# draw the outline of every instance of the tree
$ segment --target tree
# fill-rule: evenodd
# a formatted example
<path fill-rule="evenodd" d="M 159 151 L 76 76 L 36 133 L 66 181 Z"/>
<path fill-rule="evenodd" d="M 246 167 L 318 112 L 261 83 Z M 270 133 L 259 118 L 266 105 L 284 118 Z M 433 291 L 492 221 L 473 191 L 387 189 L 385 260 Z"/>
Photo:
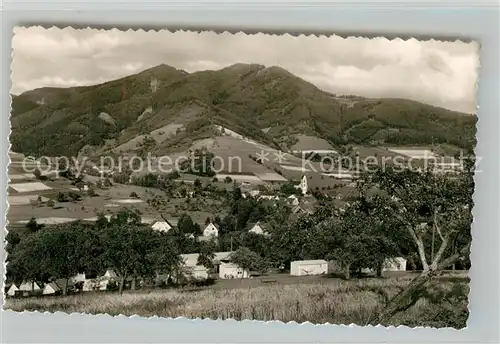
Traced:
<path fill-rule="evenodd" d="M 188 215 L 184 213 L 185 214 L 182 214 L 178 221 L 177 226 L 181 234 L 185 235 L 189 235 L 191 234 L 196 235 L 200 235 L 201 233 L 201 229 L 199 225 L 193 222 L 192 218 Z"/>
<path fill-rule="evenodd" d="M 129 196 L 131 198 L 138 199 L 139 197 L 136 192 L 131 192 Z"/>
<path fill-rule="evenodd" d="M 55 202 L 51 199 L 50 198 L 47 202 L 47 206 L 53 208 L 55 206 Z"/>
<path fill-rule="evenodd" d="M 41 171 L 39 170 L 41 169 L 36 168 L 33 173 L 36 179 L 40 180 L 42 175 Z"/>
<path fill-rule="evenodd" d="M 165 274 L 171 277 L 176 275 L 179 273 L 181 266 L 181 261 L 179 248 L 176 243 L 168 233 L 153 231 L 150 243 L 150 247 L 147 250 L 146 258 L 153 272 L 158 276 L 161 274 Z"/>
<path fill-rule="evenodd" d="M 292 183 L 286 183 L 281 186 L 280 191 L 283 195 L 287 196 L 294 195 L 300 195 L 301 193 L 300 189 L 296 188 L 294 184 Z"/>
<path fill-rule="evenodd" d="M 116 213 L 111 216 L 109 223 L 111 226 L 116 225 L 118 226 L 125 225 L 140 226 L 142 223 L 141 214 L 139 210 L 130 210 L 125 208 Z"/>
<path fill-rule="evenodd" d="M 78 189 L 81 193 L 82 192 L 85 186 L 85 183 L 81 180 L 80 180 L 76 182 L 75 185 Z"/>
<path fill-rule="evenodd" d="M 99 195 L 95 192 L 95 188 L 89 184 L 87 193 L 89 197 L 96 197 Z"/>
<path fill-rule="evenodd" d="M 27 228 L 29 232 L 33 233 L 37 232 L 45 226 L 42 224 L 38 224 L 35 218 L 33 216 L 26 225 L 26 229 Z"/>
<path fill-rule="evenodd" d="M 204 242 L 202 244 L 200 248 L 200 251 L 197 262 L 197 265 L 201 265 L 205 267 L 210 272 L 213 268 L 214 266 L 213 261 L 215 257 L 215 252 L 217 248 L 217 243 L 212 238 L 212 240 Z"/>
<path fill-rule="evenodd" d="M 229 259 L 232 263 L 237 265 L 245 271 L 254 271 L 265 272 L 267 269 L 267 264 L 265 260 L 260 256 L 254 252 L 245 247 L 241 247 L 234 252 L 230 254 Z M 243 272 L 242 277 L 243 279 L 244 274 Z"/>
<path fill-rule="evenodd" d="M 473 204 L 472 197 L 474 188 L 473 173 L 473 160 L 466 165 L 464 172 L 455 178 L 429 171 L 420 172 L 407 170 L 398 173 L 390 169 L 385 170 L 380 169 L 373 174 L 364 176 L 364 181 L 368 187 L 379 187 L 388 195 L 386 203 L 392 207 L 394 216 L 409 234 L 421 260 L 422 268 L 421 274 L 414 279 L 407 288 L 402 291 L 389 301 L 387 305 L 374 320 L 378 323 L 385 323 L 392 318 L 395 314 L 408 308 L 415 304 L 425 291 L 429 281 L 440 275 L 441 271 L 458 261 L 468 259 L 471 241 L 470 231 L 472 219 L 471 209 Z M 440 247 L 434 253 L 433 242 L 437 239 Z M 460 248 L 452 247 L 453 242 L 462 244 Z"/>
<path fill-rule="evenodd" d="M 115 269 L 120 277 L 119 292 L 123 293 L 124 283 L 127 277 L 132 277 L 132 289 L 135 289 L 135 282 L 139 274 L 148 274 L 154 269 L 150 258 L 147 256 L 148 248 L 152 248 L 151 239 L 153 231 L 147 227 L 138 225 L 132 222 L 119 223 L 111 221 L 109 226 L 104 233 L 104 239 L 108 247 L 105 251 L 103 257 L 104 261 Z"/>
<path fill-rule="evenodd" d="M 32 281 L 46 281 L 61 278 L 65 278 L 65 285 L 62 286 L 63 296 L 67 294 L 67 284 L 69 278 L 78 272 L 86 258 L 86 253 L 83 249 L 82 228 L 77 225 L 72 224 L 70 225 L 50 227 L 36 233 L 22 241 L 15 252 L 13 261 L 14 267 L 24 280 L 26 278 Z"/>

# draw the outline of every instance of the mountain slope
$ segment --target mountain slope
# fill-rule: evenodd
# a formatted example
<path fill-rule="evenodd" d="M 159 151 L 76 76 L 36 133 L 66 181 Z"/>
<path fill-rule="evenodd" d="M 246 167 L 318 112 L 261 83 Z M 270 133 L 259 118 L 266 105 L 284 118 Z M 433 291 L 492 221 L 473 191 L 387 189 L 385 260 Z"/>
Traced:
<path fill-rule="evenodd" d="M 270 146 L 286 149 L 296 143 L 298 134 L 321 137 L 337 146 L 349 143 L 376 144 L 420 144 L 445 143 L 467 148 L 474 147 L 477 117 L 402 99 L 374 99 L 338 97 L 322 90 L 279 67 L 268 67 L 252 64 L 238 64 L 216 71 L 202 71 L 190 74 L 164 64 L 128 77 L 93 86 L 60 89 L 56 88 L 44 88 L 31 91 L 13 97 L 12 126 L 11 140 L 15 151 L 38 155 L 75 155 L 85 146 L 101 152 L 118 147 L 134 147 L 126 143 L 141 135 L 148 135 L 163 128 L 176 127 L 177 131 L 158 141 L 159 152 L 186 146 L 195 141 L 215 135 L 214 126 L 219 125 Z M 152 77 L 158 82 L 156 89 L 152 90 Z"/>

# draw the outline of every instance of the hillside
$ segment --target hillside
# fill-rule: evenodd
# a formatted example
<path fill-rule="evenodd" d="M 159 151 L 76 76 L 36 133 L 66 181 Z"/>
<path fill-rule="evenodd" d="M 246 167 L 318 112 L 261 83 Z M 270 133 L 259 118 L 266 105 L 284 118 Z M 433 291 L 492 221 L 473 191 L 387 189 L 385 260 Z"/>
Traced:
<path fill-rule="evenodd" d="M 268 67 L 252 64 L 237 64 L 217 71 L 202 71 L 189 74 L 166 65 L 161 65 L 121 79 L 86 87 L 60 88 L 42 88 L 13 96 L 11 117 L 13 150 L 27 154 L 42 155 L 77 155 L 83 148 L 95 152 L 133 150 L 146 134 L 154 136 L 158 144 L 157 152 L 184 149 L 197 140 L 215 136 L 214 125 L 220 125 L 271 147 L 288 149 L 298 142 L 297 134 L 326 139 L 336 147 L 351 143 L 371 145 L 396 144 L 401 145 L 424 144 L 447 144 L 471 149 L 475 143 L 476 117 L 404 99 L 374 99 L 338 97 L 322 90 L 279 67 Z M 155 91 L 151 85 L 153 76 L 157 82 Z"/>

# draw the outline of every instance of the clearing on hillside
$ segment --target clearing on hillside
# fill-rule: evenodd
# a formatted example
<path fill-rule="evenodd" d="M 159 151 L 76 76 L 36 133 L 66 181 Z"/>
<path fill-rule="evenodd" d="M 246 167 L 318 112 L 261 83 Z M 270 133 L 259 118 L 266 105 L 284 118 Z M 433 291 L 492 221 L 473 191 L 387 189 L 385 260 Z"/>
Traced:
<path fill-rule="evenodd" d="M 32 182 L 28 183 L 18 183 L 10 184 L 10 187 L 16 191 L 20 193 L 38 191 L 51 190 L 52 188 L 40 182 Z"/>

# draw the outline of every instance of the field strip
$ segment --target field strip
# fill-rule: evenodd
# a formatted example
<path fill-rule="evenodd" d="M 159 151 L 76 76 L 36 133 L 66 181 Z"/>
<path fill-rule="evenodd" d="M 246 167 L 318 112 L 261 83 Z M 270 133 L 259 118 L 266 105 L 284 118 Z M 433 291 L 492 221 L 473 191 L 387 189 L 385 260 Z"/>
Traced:
<path fill-rule="evenodd" d="M 10 184 L 9 186 L 16 191 L 21 193 L 24 192 L 42 191 L 47 190 L 51 190 L 52 188 L 40 182 L 33 182 L 29 183 L 20 183 Z"/>

